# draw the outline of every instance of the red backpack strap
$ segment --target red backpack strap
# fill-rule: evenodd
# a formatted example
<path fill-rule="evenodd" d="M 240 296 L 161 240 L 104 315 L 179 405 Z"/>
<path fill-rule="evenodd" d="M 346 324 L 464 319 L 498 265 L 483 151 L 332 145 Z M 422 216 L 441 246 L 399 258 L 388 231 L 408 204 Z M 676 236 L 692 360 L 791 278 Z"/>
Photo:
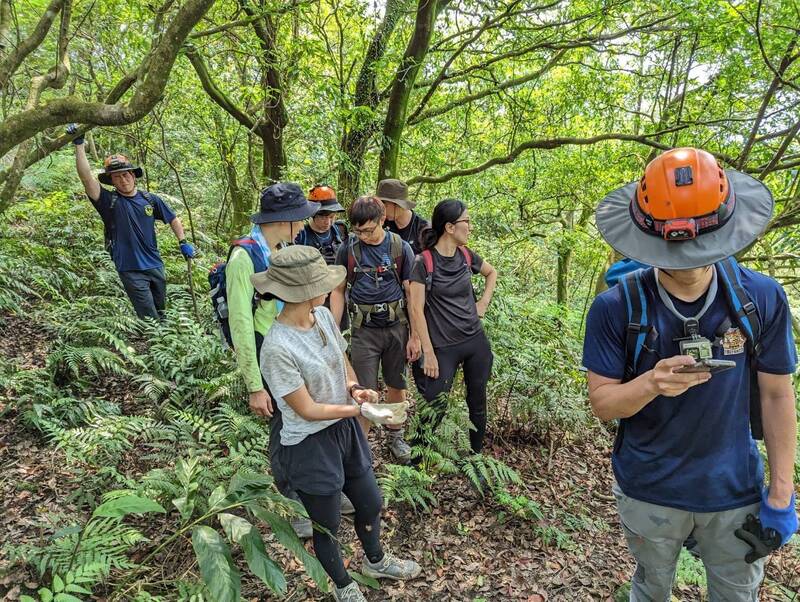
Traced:
<path fill-rule="evenodd" d="M 462 245 L 463 246 L 459 246 L 459 250 L 461 251 L 464 256 L 468 270 L 471 271 L 472 267 L 472 254 L 466 246 Z"/>
<path fill-rule="evenodd" d="M 355 235 L 349 235 L 347 243 L 347 280 L 348 284 L 352 284 L 355 279 L 355 267 L 356 261 L 354 245 L 358 243 L 356 239 Z"/>
<path fill-rule="evenodd" d="M 422 260 L 425 268 L 426 274 L 432 274 L 434 269 L 432 252 L 428 249 L 424 249 L 421 253 Z"/>
<path fill-rule="evenodd" d="M 432 281 L 434 268 L 434 264 L 432 252 L 430 249 L 425 249 L 420 253 L 426 273 L 425 280 L 425 290 L 427 295 L 430 291 L 432 286 Z"/>

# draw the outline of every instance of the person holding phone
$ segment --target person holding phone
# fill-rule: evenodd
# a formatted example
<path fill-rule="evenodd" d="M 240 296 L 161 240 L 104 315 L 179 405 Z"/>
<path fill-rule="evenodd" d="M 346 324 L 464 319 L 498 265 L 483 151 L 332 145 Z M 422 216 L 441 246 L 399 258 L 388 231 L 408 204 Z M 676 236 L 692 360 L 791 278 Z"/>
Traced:
<path fill-rule="evenodd" d="M 365 598 L 346 570 L 336 538 L 341 519 L 341 493 L 346 494 L 355 507 L 354 528 L 366 554 L 361 573 L 369 577 L 402 580 L 415 578 L 422 570 L 413 560 L 403 560 L 383 551 L 380 540 L 381 495 L 372 467 L 372 459 L 366 437 L 356 418 L 361 417 L 374 423 L 393 426 L 402 425 L 406 419 L 407 402 L 379 405 L 377 392 L 360 386 L 346 355 L 347 345 L 330 311 L 322 305 L 330 291 L 346 278 L 345 266 L 329 266 L 316 248 L 294 244 L 272 254 L 269 270 L 251 275 L 252 284 L 260 294 L 283 301 L 284 305 L 264 339 L 261 355 L 261 371 L 283 417 L 279 446 L 270 454 L 273 471 L 285 475 L 291 490 L 297 492 L 311 520 L 323 529 L 315 528 L 313 538 L 315 554 L 336 587 L 334 596 L 341 602 L 365 602 Z"/>
<path fill-rule="evenodd" d="M 486 392 L 493 362 L 491 347 L 481 322 L 491 302 L 497 280 L 497 272 L 491 264 L 466 246 L 472 228 L 466 204 L 458 199 L 445 199 L 437 204 L 432 215 L 432 225 L 422 231 L 421 239 L 423 250 L 416 258 L 410 277 L 410 313 L 413 331 L 417 333 L 421 341 L 422 355 L 412 366 L 414 379 L 420 394 L 434 410 L 434 417 L 426 426 L 426 431 L 432 432 L 439 426 L 446 412 L 446 394 L 450 391 L 458 368 L 463 366 L 466 400 L 470 421 L 475 428 L 469 431 L 471 450 L 476 454 L 481 452 L 486 429 Z M 476 301 L 471 278 L 479 273 L 486 280 L 482 297 Z M 413 444 L 422 445 L 426 432 L 418 432 Z"/>
<path fill-rule="evenodd" d="M 791 377 L 797 361 L 787 297 L 779 284 L 763 274 L 740 267 L 730 258 L 753 243 L 765 229 L 773 212 L 773 200 L 765 185 L 746 174 L 721 168 L 712 154 L 695 148 L 679 148 L 664 153 L 647 165 L 643 178 L 610 193 L 597 207 L 596 224 L 603 237 L 618 253 L 651 267 L 634 273 L 597 297 L 588 313 L 583 360 L 588 372 L 589 401 L 596 416 L 603 420 L 620 420 L 611 459 L 615 478 L 613 489 L 628 546 L 637 563 L 630 596 L 632 602 L 669 599 L 680 548 L 689 535 L 697 541 L 696 548 L 706 567 L 710 600 L 755 601 L 764 572 L 764 557 L 788 541 L 798 527 L 793 481 L 796 440 L 795 400 Z M 760 409 L 771 479 L 764 487 L 764 467 L 752 433 L 758 431 L 752 408 Z"/>

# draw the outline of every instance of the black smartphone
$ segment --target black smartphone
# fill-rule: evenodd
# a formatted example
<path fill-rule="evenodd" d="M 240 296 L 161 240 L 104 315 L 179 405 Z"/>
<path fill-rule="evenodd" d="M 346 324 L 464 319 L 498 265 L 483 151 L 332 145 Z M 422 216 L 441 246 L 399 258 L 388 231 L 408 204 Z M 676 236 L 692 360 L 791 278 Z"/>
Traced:
<path fill-rule="evenodd" d="M 681 367 L 674 370 L 675 373 L 689 373 L 710 372 L 713 374 L 733 368 L 736 366 L 736 362 L 730 360 L 710 359 L 702 359 L 693 364 Z"/>

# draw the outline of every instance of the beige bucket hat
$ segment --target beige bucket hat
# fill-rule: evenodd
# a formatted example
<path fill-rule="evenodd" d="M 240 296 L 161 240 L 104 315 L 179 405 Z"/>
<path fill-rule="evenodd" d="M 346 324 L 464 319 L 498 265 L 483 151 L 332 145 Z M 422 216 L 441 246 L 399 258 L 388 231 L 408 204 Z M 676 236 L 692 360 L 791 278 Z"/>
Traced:
<path fill-rule="evenodd" d="M 250 278 L 255 289 L 261 294 L 268 293 L 285 302 L 300 303 L 330 292 L 344 280 L 347 274 L 347 267 L 338 265 L 328 266 L 317 248 L 303 245 L 292 245 L 274 253 L 270 258 L 270 264 L 268 270 L 254 274 Z"/>

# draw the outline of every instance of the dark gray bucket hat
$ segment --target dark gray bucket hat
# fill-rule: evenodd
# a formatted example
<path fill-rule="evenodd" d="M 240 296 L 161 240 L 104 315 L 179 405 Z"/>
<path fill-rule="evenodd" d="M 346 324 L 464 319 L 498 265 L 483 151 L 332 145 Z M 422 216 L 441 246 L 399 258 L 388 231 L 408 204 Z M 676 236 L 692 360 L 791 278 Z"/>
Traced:
<path fill-rule="evenodd" d="M 773 214 L 774 202 L 769 190 L 763 183 L 749 175 L 733 170 L 725 170 L 729 185 L 735 195 L 735 210 L 725 224 L 715 230 L 699 234 L 691 240 L 668 241 L 661 237 L 645 232 L 636 225 L 631 212 L 631 204 L 636 202 L 637 181 L 630 183 L 609 193 L 598 206 L 596 212 L 596 225 L 602 236 L 611 247 L 625 257 L 662 269 L 688 269 L 706 266 L 736 254 L 753 243 L 766 228 Z"/>
<path fill-rule="evenodd" d="M 375 196 L 385 202 L 392 202 L 405 209 L 412 210 L 416 207 L 416 202 L 408 199 L 408 187 L 405 182 L 397 179 L 384 179 L 379 182 L 376 191 Z"/>
<path fill-rule="evenodd" d="M 281 182 L 269 186 L 262 191 L 260 199 L 260 211 L 252 215 L 250 219 L 254 224 L 301 221 L 315 214 L 321 206 L 317 203 L 308 201 L 299 185 L 291 182 Z"/>

